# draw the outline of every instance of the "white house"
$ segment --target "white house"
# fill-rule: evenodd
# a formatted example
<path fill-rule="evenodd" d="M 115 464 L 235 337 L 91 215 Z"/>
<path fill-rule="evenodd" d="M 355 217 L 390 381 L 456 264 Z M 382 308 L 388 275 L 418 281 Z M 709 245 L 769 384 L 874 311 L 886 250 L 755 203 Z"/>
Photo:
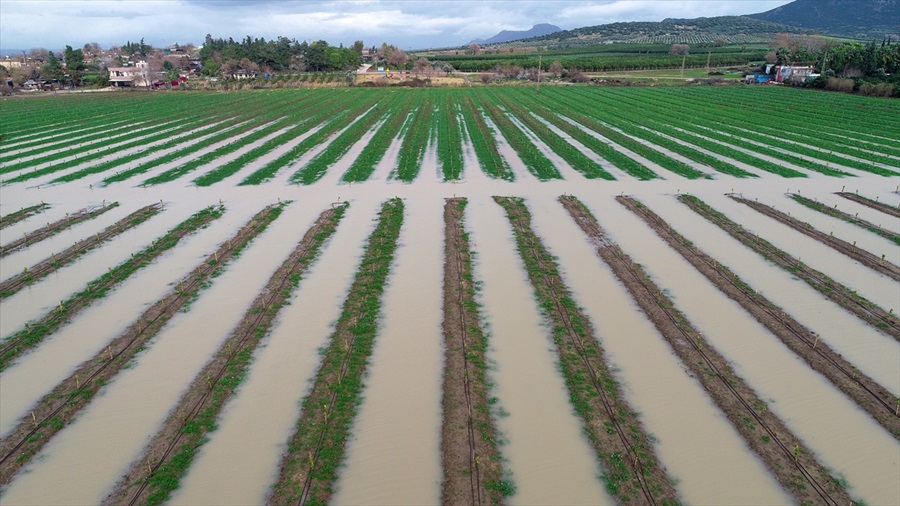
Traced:
<path fill-rule="evenodd" d="M 134 66 L 126 67 L 108 67 L 110 85 L 118 87 L 148 87 L 151 82 L 149 68 L 147 62 L 137 62 Z"/>

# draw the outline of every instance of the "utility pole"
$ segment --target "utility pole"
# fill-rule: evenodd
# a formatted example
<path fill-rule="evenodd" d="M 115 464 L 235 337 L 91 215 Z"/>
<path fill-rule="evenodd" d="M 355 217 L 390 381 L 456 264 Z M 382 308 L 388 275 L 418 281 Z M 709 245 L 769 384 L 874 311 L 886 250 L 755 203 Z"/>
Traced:
<path fill-rule="evenodd" d="M 539 65 L 537 79 L 537 88 L 536 93 L 538 94 L 540 93 L 539 89 L 541 80 L 542 57 L 542 56 L 543 55 L 539 54 Z"/>
<path fill-rule="evenodd" d="M 683 55 L 683 59 L 681 69 L 681 78 L 685 77 L 684 76 L 684 71 L 687 53 L 688 52 L 684 52 Z"/>
<path fill-rule="evenodd" d="M 711 55 L 711 51 L 708 51 L 708 56 L 706 66 L 707 75 L 709 75 L 710 69 L 710 63 Z"/>

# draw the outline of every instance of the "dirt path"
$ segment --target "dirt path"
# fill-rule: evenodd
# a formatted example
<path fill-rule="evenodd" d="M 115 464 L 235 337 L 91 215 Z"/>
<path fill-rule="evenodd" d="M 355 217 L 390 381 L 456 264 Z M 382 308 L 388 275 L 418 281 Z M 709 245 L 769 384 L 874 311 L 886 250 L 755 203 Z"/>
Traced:
<path fill-rule="evenodd" d="M 815 458 L 809 450 L 766 405 L 764 401 L 732 370 L 727 360 L 705 341 L 697 330 L 649 277 L 640 266 L 635 264 L 601 229 L 594 218 L 578 199 L 564 195 L 560 201 L 597 248 L 597 253 L 629 291 L 635 301 L 666 340 L 676 354 L 723 412 L 751 449 L 758 455 L 782 486 L 802 504 L 819 504 L 842 505 L 851 504 L 850 496 Z"/>
<path fill-rule="evenodd" d="M 447 199 L 444 208 L 445 233 L 443 331 L 445 343 L 443 387 L 443 414 L 441 449 L 443 471 L 442 504 L 462 505 L 501 504 L 504 495 L 503 476 L 499 449 L 489 403 L 489 381 L 486 376 L 488 340 L 483 330 L 476 301 L 469 241 L 463 225 L 466 198 Z"/>
<path fill-rule="evenodd" d="M 847 199 L 877 210 L 896 218 L 900 218 L 900 210 L 896 206 L 892 206 L 887 204 L 872 200 L 854 193 L 846 192 L 837 192 L 836 194 Z"/>
<path fill-rule="evenodd" d="M 187 471 L 200 447 L 205 443 L 208 434 L 216 429 L 218 416 L 245 376 L 253 359 L 254 352 L 299 283 L 308 266 L 314 261 L 322 245 L 334 232 L 348 205 L 343 205 L 323 211 L 292 252 L 275 272 L 247 310 L 241 320 L 211 359 L 195 378 L 175 406 L 159 431 L 121 479 L 115 489 L 105 500 L 104 504 L 158 504 L 168 500 L 172 491 L 178 488 L 181 478 Z M 275 219 L 270 215 L 246 226 L 256 235 Z M 280 212 L 281 206 L 271 209 Z"/>
<path fill-rule="evenodd" d="M 140 209 L 129 215 L 95 235 L 77 242 L 72 246 L 58 254 L 54 254 L 28 269 L 0 283 L 0 301 L 14 294 L 26 286 L 67 265 L 98 245 L 113 238 L 130 229 L 142 223 L 158 213 L 162 210 L 162 204 L 151 204 Z"/>
<path fill-rule="evenodd" d="M 80 222 L 95 218 L 112 209 L 119 206 L 118 201 L 113 203 L 89 210 L 83 209 L 72 214 L 68 215 L 64 218 L 32 232 L 26 234 L 21 238 L 4 245 L 0 246 L 0 257 L 6 256 L 18 250 L 57 234 L 70 227 Z"/>
<path fill-rule="evenodd" d="M 826 206 L 820 202 L 808 199 L 798 194 L 790 194 L 792 199 L 805 206 L 829 216 L 837 218 L 865 229 L 889 240 L 900 246 L 900 234 L 875 225 L 870 222 L 848 214 L 831 207 Z M 879 210 L 890 213 L 890 212 L 878 207 Z"/>
<path fill-rule="evenodd" d="M 852 313 L 870 325 L 900 341 L 900 322 L 897 317 L 857 294 L 848 287 L 835 281 L 823 273 L 804 264 L 760 237 L 753 234 L 697 198 L 689 195 L 680 195 L 677 199 L 693 210 L 766 259 L 806 282 L 813 288 Z"/>
<path fill-rule="evenodd" d="M 900 267 L 880 258 L 873 254 L 845 241 L 815 229 L 812 225 L 801 221 L 775 209 L 770 206 L 734 195 L 730 195 L 731 199 L 749 206 L 755 210 L 780 222 L 830 247 L 872 269 L 895 280 L 900 282 Z"/>
<path fill-rule="evenodd" d="M 49 208 L 50 206 L 44 203 L 30 206 L 8 214 L 4 216 L 0 217 L 0 229 L 5 228 L 36 214 L 37 214 Z"/>
<path fill-rule="evenodd" d="M 48 336 L 67 323 L 96 300 L 105 296 L 110 290 L 119 285 L 140 269 L 148 265 L 166 251 L 178 244 L 181 239 L 222 215 L 223 210 L 210 207 L 195 214 L 168 232 L 149 246 L 135 254 L 130 258 L 88 283 L 85 289 L 73 295 L 65 301 L 61 301 L 58 307 L 51 310 L 40 319 L 27 323 L 24 328 L 4 340 L 0 349 L 0 371 L 6 369 L 15 358 L 39 344 Z"/>
<path fill-rule="evenodd" d="M 221 245 L 218 250 L 204 260 L 185 277 L 164 297 L 149 307 L 123 334 L 111 341 L 106 348 L 83 364 L 36 404 L 30 416 L 23 419 L 13 431 L 0 442 L 0 485 L 6 485 L 18 470 L 28 462 L 47 442 L 67 425 L 86 407 L 101 388 L 114 378 L 151 339 L 158 334 L 165 324 L 195 297 L 203 285 L 229 260 L 258 234 L 260 226 L 273 220 L 273 206 L 269 206 L 258 213 L 229 240 Z"/>
<path fill-rule="evenodd" d="M 624 504 L 677 504 L 679 500 L 673 481 L 660 465 L 652 443 L 635 410 L 625 399 L 621 388 L 611 371 L 605 351 L 595 335 L 590 321 L 576 304 L 564 283 L 555 261 L 531 228 L 531 215 L 521 199 L 509 197 L 493 197 L 504 208 L 513 227 L 517 244 L 537 299 L 552 328 L 562 370 L 574 409 L 584 421 L 584 427 L 599 459 L 604 465 L 607 491 Z"/>
<path fill-rule="evenodd" d="M 897 401 L 893 395 L 874 380 L 857 369 L 826 344 L 819 341 L 819 336 L 801 324 L 742 280 L 727 267 L 721 264 L 698 248 L 668 225 L 665 221 L 634 198 L 619 196 L 616 200 L 645 221 L 653 230 L 722 292 L 740 305 L 812 368 L 824 376 L 870 415 L 896 438 L 900 440 L 900 419 L 895 410 Z"/>
<path fill-rule="evenodd" d="M 404 207 L 402 200 L 395 198 L 384 203 L 379 214 L 379 221 L 369 238 L 364 255 L 327 348 L 322 353 L 322 361 L 310 391 L 303 403 L 302 412 L 281 461 L 279 475 L 268 500 L 270 504 L 280 505 L 297 504 L 327 504 L 332 494 L 332 488 L 345 453 L 346 442 L 362 395 L 364 377 L 377 334 L 382 295 L 397 245 L 403 219 Z"/>

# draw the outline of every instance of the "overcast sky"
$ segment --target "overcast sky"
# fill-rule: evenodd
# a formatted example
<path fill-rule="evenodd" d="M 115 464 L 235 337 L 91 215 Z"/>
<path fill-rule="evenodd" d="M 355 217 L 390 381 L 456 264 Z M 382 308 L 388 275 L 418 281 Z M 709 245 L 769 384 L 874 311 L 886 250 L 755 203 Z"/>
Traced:
<path fill-rule="evenodd" d="M 177 43 L 202 43 L 207 32 L 215 37 L 241 39 L 248 35 L 270 39 L 281 36 L 299 40 L 325 40 L 333 45 L 348 45 L 359 39 L 369 46 L 388 42 L 404 49 L 463 45 L 476 38 L 488 38 L 503 30 L 526 30 L 538 23 L 550 23 L 565 29 L 624 21 L 659 21 L 668 17 L 689 18 L 749 14 L 765 11 L 790 2 L 786 0 L 604 0 L 582 1 L 554 0 L 530 1 L 472 0 L 337 0 L 329 1 L 307 0 L 0 0 L 0 48 L 5 50 L 43 47 L 53 50 L 69 45 L 78 48 L 89 42 L 99 42 L 103 47 L 141 40 L 158 47 Z"/>

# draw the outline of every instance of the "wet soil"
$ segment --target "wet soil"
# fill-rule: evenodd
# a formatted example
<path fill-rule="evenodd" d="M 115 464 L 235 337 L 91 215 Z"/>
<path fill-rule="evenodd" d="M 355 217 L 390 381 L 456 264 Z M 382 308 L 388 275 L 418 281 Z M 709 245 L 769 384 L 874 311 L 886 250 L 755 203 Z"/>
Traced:
<path fill-rule="evenodd" d="M 0 246 L 0 257 L 6 256 L 18 250 L 57 234 L 70 227 L 80 222 L 95 218 L 112 209 L 118 206 L 118 201 L 95 209 L 89 210 L 86 208 L 69 215 L 64 218 L 32 232 L 26 234 L 22 237 L 7 244 Z"/>
<path fill-rule="evenodd" d="M 800 232 L 821 242 L 868 267 L 895 280 L 900 282 L 900 267 L 880 258 L 873 254 L 845 241 L 820 231 L 808 224 L 790 216 L 767 205 L 731 194 L 731 199 L 749 206 L 755 210 L 780 222 Z"/>
<path fill-rule="evenodd" d="M 5 228 L 28 218 L 49 208 L 50 206 L 42 203 L 42 204 L 29 206 L 1 217 L 0 218 L 0 229 Z"/>
<path fill-rule="evenodd" d="M 29 284 L 42 278 L 68 264 L 103 242 L 107 241 L 132 228 L 142 223 L 158 213 L 162 210 L 162 204 L 151 204 L 140 209 L 129 215 L 95 235 L 79 241 L 59 254 L 55 254 L 20 273 L 0 283 L 0 301 L 14 294 Z"/>
<path fill-rule="evenodd" d="M 443 333 L 445 342 L 443 392 L 443 416 L 441 446 L 443 471 L 442 504 L 473 505 L 502 503 L 502 495 L 496 486 L 488 488 L 489 483 L 499 484 L 503 474 L 495 429 L 489 405 L 489 384 L 486 377 L 487 361 L 487 342 L 474 298 L 474 287 L 470 247 L 463 225 L 463 216 L 466 200 L 461 198 L 446 199 L 444 210 L 445 234 Z"/>
<path fill-rule="evenodd" d="M 292 252 L 272 276 L 253 302 L 231 334 L 191 383 L 157 433 L 141 455 L 121 478 L 113 491 L 105 500 L 105 504 L 161 502 L 166 500 L 178 484 L 200 446 L 205 442 L 207 433 L 215 430 L 218 416 L 227 401 L 235 392 L 252 360 L 252 355 L 299 282 L 302 275 L 315 258 L 321 245 L 333 232 L 347 204 L 323 211 Z M 238 244 L 245 244 L 275 218 L 271 214 L 263 215 L 274 208 L 264 210 L 238 233 Z M 211 257 L 206 263 L 215 266 L 218 262 Z M 223 253 L 231 257 L 232 250 Z"/>
<path fill-rule="evenodd" d="M 233 237 L 202 262 L 189 274 L 177 283 L 170 293 L 150 306 L 123 334 L 111 341 L 105 349 L 84 363 L 71 375 L 56 386 L 36 404 L 30 415 L 19 422 L 15 429 L 0 442 L 0 485 L 6 485 L 21 467 L 28 463 L 31 458 L 86 407 L 103 386 L 113 379 L 132 359 L 165 325 L 176 314 L 197 295 L 204 282 L 241 248 L 258 233 L 255 229 L 264 219 L 270 208 L 266 208 L 258 214 Z M 183 229 L 183 235 L 190 233 L 192 229 Z"/>
<path fill-rule="evenodd" d="M 676 354 L 723 412 L 751 449 L 757 454 L 785 489 L 795 497 L 799 503 L 850 504 L 850 496 L 818 461 L 810 451 L 766 405 L 744 380 L 736 375 L 725 358 L 704 340 L 702 336 L 642 269 L 606 235 L 580 201 L 571 196 L 561 196 L 560 201 L 596 247 L 598 255 L 612 270 Z"/>
<path fill-rule="evenodd" d="M 896 218 L 900 218 L 900 209 L 894 206 L 872 200 L 854 193 L 846 192 L 837 192 L 836 194 L 840 196 L 866 206 L 877 210 Z"/>
<path fill-rule="evenodd" d="M 702 251 L 668 225 L 665 221 L 634 198 L 619 196 L 616 200 L 645 221 L 653 230 L 722 292 L 741 306 L 812 368 L 824 376 L 870 415 L 896 438 L 900 440 L 900 419 L 893 406 L 895 398 L 887 389 L 859 370 L 819 339 L 817 335 L 752 288 L 729 269 Z"/>

